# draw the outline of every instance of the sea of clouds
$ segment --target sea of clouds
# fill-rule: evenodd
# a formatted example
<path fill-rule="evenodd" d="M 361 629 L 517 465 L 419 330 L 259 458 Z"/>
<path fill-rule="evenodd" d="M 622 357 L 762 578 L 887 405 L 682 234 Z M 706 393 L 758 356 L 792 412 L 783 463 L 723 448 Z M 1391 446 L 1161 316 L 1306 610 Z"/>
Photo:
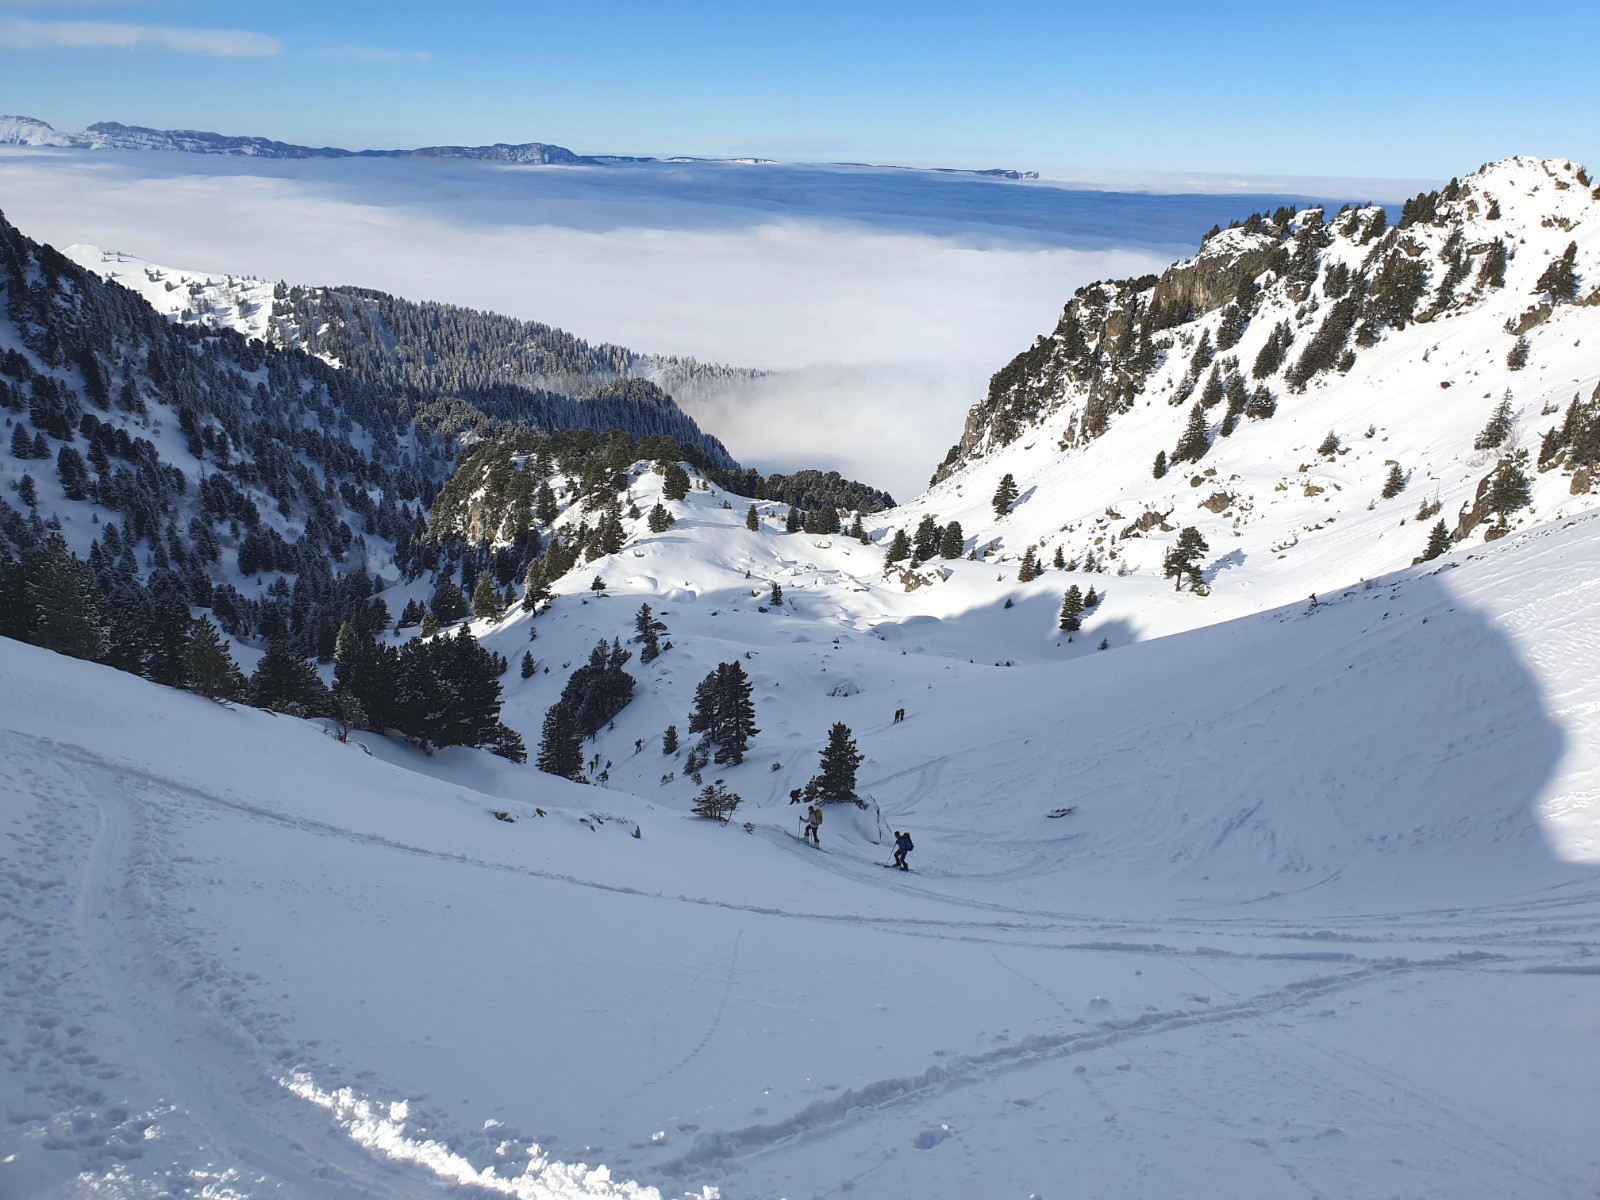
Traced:
<path fill-rule="evenodd" d="M 1051 327 L 1074 288 L 1094 279 L 1150 273 L 1191 252 L 1207 227 L 1285 202 L 1284 195 L 1123 192 L 885 168 L 696 162 L 569 167 L 416 160 L 270 160 L 171 153 L 0 149 L 0 210 L 38 241 L 116 248 L 167 266 L 312 284 L 357 285 L 552 323 L 590 340 L 768 370 L 772 374 L 739 391 L 683 397 L 684 405 L 743 462 L 765 469 L 832 468 L 908 498 L 923 487 L 994 371 Z"/>

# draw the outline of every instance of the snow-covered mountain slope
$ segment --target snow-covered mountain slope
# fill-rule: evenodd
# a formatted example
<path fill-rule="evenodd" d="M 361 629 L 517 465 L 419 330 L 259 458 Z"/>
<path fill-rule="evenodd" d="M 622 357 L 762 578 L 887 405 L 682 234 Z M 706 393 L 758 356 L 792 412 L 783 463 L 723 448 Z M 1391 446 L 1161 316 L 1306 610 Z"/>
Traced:
<path fill-rule="evenodd" d="M 677 357 L 644 355 L 621 346 L 590 343 L 556 327 L 443 304 L 414 302 L 367 289 L 274 284 L 254 278 L 160 266 L 119 251 L 76 243 L 62 251 L 70 260 L 132 291 L 173 322 L 211 329 L 230 329 L 278 347 L 305 351 L 379 388 L 401 393 L 436 424 L 447 429 L 518 422 L 545 431 L 564 428 L 621 429 L 636 436 L 665 435 L 703 451 L 710 462 L 727 468 L 735 465 L 725 446 L 678 407 L 669 390 L 715 391 L 745 384 L 759 372 Z"/>
<path fill-rule="evenodd" d="M 235 631 L 254 624 L 263 607 L 280 611 L 267 623 L 283 634 L 328 604 L 327 615 L 359 611 L 369 603 L 373 575 L 398 574 L 403 545 L 419 529 L 426 502 L 448 469 L 449 449 L 386 395 L 299 353 L 268 348 L 224 330 L 175 328 L 137 298 L 29 239 L 0 218 L 0 396 L 5 441 L 0 447 L 0 557 L 29 553 L 58 533 L 74 553 L 92 559 L 97 581 L 120 614 L 125 633 L 150 627 L 149 607 L 137 598 L 150 587 L 187 621 L 189 604 L 210 608 Z"/>
<path fill-rule="evenodd" d="M 535 622 L 541 654 L 574 652 L 656 598 L 675 645 L 641 673 L 641 694 L 590 747 L 612 761 L 610 788 L 578 786 L 471 751 L 423 757 L 379 738 L 343 746 L 310 723 L 212 703 L 0 640 L 0 894 L 1 1189 L 8 1195 L 399 1197 L 430 1187 L 521 1196 L 857 1194 L 928 1197 L 1083 1194 L 1279 1197 L 1285 1188 L 1344 1197 L 1582 1195 L 1596 1177 L 1593 965 L 1600 918 L 1600 767 L 1595 678 L 1600 516 L 1547 525 L 1303 605 L 1065 663 L 1000 668 L 964 661 L 960 639 L 1003 628 L 1014 609 L 853 628 L 840 596 L 872 615 L 896 599 L 816 582 L 848 568 L 843 546 L 810 545 L 786 576 L 785 612 L 755 613 L 740 562 L 771 569 L 805 536 L 746 532 L 713 493 L 696 491 L 602 599 L 567 594 Z M 689 818 L 677 793 L 650 778 L 675 761 L 632 742 L 678 719 L 703 666 L 748 651 L 761 729 L 744 766 L 716 769 L 742 795 L 753 832 Z M 890 874 L 874 814 L 832 806 L 817 851 L 797 842 L 785 793 L 834 719 L 855 728 L 884 828 L 914 831 L 913 875 Z M 704 546 L 696 575 L 666 578 L 677 538 Z M 526 644 L 527 617 L 489 631 L 490 645 Z M 543 674 L 511 688 L 512 706 L 537 707 Z"/>
<path fill-rule="evenodd" d="M 1210 236 L 1197 259 L 1177 264 L 1163 276 L 1081 289 L 1055 332 L 1000 372 L 929 491 L 877 523 L 912 530 L 925 515 L 959 523 L 991 578 L 1001 573 L 1007 594 L 1095 586 L 1108 597 L 1096 618 L 1128 636 L 1149 636 L 1255 611 L 1406 565 L 1422 553 L 1437 519 L 1461 542 L 1477 543 L 1500 528 L 1474 509 L 1484 480 L 1509 458 L 1532 478 L 1531 505 L 1508 515 L 1513 529 L 1588 508 L 1590 472 L 1571 460 L 1542 461 L 1542 436 L 1564 424 L 1571 406 L 1600 406 L 1600 202 L 1590 177 L 1569 163 L 1522 158 L 1495 163 L 1414 204 L 1417 213 L 1400 227 L 1370 208 L 1321 219 L 1319 212 L 1281 213 Z M 1196 527 L 1210 546 L 1203 560 L 1210 597 L 1161 595 L 1163 558 L 1183 526 Z M 1170 459 L 1215 374 L 1215 406 L 1200 408 L 1208 448 L 1196 462 L 1171 461 L 1164 477 L 1152 477 L 1158 451 Z M 1050 572 L 1032 586 L 1010 583 L 1029 546 L 1048 564 L 1059 547 L 1068 562 L 1096 562 L 1096 575 Z M 1353 328 L 1324 339 L 1331 365 L 1294 386 L 1304 353 L 1341 311 Z M 1571 245 L 1577 279 L 1572 299 L 1554 301 L 1540 282 Z M 1510 401 L 1513 429 L 1500 445 L 1482 450 L 1474 445 L 1501 400 Z M 1270 419 L 1228 412 L 1264 386 L 1277 406 Z M 1009 514 L 997 519 L 991 500 L 1008 473 L 1019 492 Z M 1281 328 L 1294 338 L 1275 366 L 1261 360 L 1263 346 Z M 1499 246 L 1507 254 L 1502 285 L 1484 268 Z M 1405 490 L 1383 499 L 1391 465 L 1399 465 Z M 1507 365 L 1521 332 L 1528 341 L 1526 366 Z M 1340 444 L 1334 453 L 1318 452 L 1331 432 Z"/>

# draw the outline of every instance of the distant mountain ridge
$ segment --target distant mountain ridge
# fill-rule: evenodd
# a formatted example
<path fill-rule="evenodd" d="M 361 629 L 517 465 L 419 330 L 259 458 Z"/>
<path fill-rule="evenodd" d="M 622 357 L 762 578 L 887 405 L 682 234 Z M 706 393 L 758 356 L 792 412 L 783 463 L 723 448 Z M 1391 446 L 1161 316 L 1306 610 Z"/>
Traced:
<path fill-rule="evenodd" d="M 112 122 L 96 122 L 80 133 L 61 132 L 40 119 L 19 115 L 0 115 L 0 145 L 100 150 L 157 150 L 277 159 L 418 158 L 459 159 L 530 165 L 605 165 L 658 162 L 674 163 L 727 162 L 749 165 L 777 165 L 776 160 L 745 157 L 711 159 L 689 156 L 583 155 L 558 145 L 539 142 L 511 143 L 472 146 L 442 145 L 393 150 L 310 147 L 254 136 L 235 136 L 195 130 L 161 130 Z M 972 170 L 956 168 L 931 168 L 940 173 L 966 174 L 1012 180 L 1037 179 L 1039 173 L 1003 168 Z M 841 166 L 864 166 L 870 164 L 846 163 Z"/>

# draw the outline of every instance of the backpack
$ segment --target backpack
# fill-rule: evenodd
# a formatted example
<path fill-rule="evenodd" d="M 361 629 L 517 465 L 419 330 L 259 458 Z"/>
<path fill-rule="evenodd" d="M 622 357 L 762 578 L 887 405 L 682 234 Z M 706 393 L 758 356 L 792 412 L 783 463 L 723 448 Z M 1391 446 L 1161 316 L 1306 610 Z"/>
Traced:
<path fill-rule="evenodd" d="M 902 849 L 906 852 L 914 851 L 914 845 L 909 834 L 902 834 Z"/>

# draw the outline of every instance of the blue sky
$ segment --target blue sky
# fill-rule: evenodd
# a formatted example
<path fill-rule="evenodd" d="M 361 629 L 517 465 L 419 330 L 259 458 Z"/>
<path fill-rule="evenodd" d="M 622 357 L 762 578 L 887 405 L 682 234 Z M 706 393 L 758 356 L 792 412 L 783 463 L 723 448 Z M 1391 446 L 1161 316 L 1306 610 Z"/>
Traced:
<path fill-rule="evenodd" d="M 1444 178 L 1510 153 L 1566 156 L 1600 167 L 1600 78 L 1585 57 L 1600 40 L 1600 4 L 1558 0 L 1522 5 L 1461 0 L 1374 6 L 1053 1 L 1045 3 L 634 2 L 336 3 L 202 4 L 173 0 L 113 4 L 0 2 L 0 111 L 33 115 L 68 130 L 99 120 L 257 134 L 298 142 L 381 147 L 542 139 L 586 152 L 727 155 L 1042 169 L 1047 175 L 1098 169 L 1230 174 Z"/>

